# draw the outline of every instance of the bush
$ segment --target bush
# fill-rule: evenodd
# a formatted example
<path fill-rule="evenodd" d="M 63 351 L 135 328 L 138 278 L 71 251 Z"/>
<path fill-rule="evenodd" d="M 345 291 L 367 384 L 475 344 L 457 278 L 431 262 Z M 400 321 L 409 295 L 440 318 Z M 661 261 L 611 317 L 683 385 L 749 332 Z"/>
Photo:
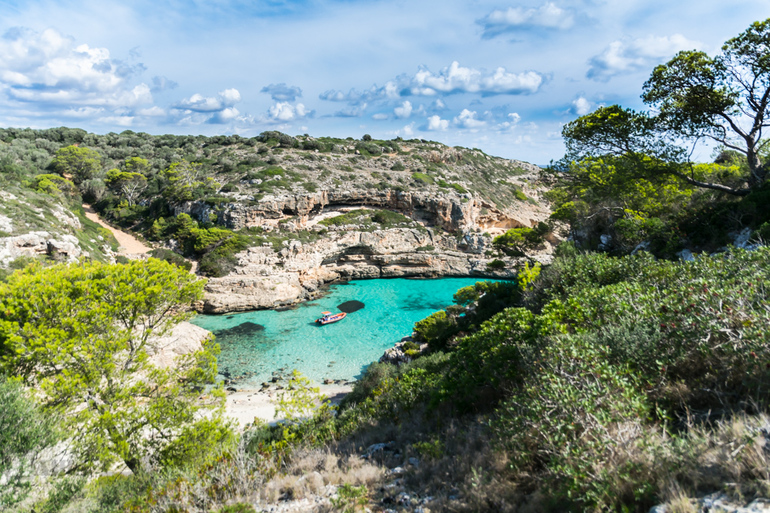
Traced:
<path fill-rule="evenodd" d="M 24 387 L 14 380 L 8 379 L 0 373 L 0 476 L 4 477 L 5 482 L 0 490 L 0 510 L 12 506 L 25 498 L 30 488 L 29 478 L 28 457 L 35 456 L 38 451 L 55 443 L 58 437 L 56 417 L 48 413 L 44 413 Z M 8 350 L 0 340 L 0 355 Z"/>
<path fill-rule="evenodd" d="M 421 172 L 414 172 L 411 177 L 417 182 L 424 185 L 430 185 L 435 182 L 431 176 Z"/>
<path fill-rule="evenodd" d="M 189 271 L 192 267 L 192 263 L 184 258 L 180 255 L 166 248 L 157 248 L 150 251 L 150 256 L 170 263 Z"/>
<path fill-rule="evenodd" d="M 427 343 L 430 349 L 434 351 L 442 349 L 446 347 L 446 343 L 450 336 L 456 334 L 459 330 L 454 319 L 448 316 L 446 311 L 442 310 L 433 314 L 426 318 L 416 323 L 414 327 L 415 337 L 416 340 Z"/>
<path fill-rule="evenodd" d="M 374 143 L 368 142 L 358 142 L 355 147 L 362 155 L 369 156 L 378 156 L 383 153 L 382 148 L 378 145 Z"/>
<path fill-rule="evenodd" d="M 501 270 L 505 268 L 507 264 L 505 262 L 498 259 L 495 259 L 490 262 L 487 263 L 487 268 L 490 270 Z"/>
<path fill-rule="evenodd" d="M 362 375 L 355 383 L 353 389 L 344 399 L 341 405 L 342 409 L 362 401 L 371 395 L 374 390 L 381 386 L 384 381 L 395 377 L 398 373 L 398 369 L 394 364 L 374 362 L 367 366 Z"/>

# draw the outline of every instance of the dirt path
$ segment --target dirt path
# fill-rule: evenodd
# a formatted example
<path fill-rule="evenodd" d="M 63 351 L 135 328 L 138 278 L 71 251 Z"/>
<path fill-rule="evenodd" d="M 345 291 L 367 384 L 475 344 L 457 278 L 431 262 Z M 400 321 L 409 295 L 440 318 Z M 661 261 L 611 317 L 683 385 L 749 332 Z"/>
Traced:
<path fill-rule="evenodd" d="M 88 219 L 97 223 L 112 232 L 116 239 L 120 245 L 118 253 L 123 255 L 140 254 L 149 253 L 152 250 L 132 235 L 112 227 L 101 220 L 95 210 L 89 205 L 83 204 L 85 214 Z"/>

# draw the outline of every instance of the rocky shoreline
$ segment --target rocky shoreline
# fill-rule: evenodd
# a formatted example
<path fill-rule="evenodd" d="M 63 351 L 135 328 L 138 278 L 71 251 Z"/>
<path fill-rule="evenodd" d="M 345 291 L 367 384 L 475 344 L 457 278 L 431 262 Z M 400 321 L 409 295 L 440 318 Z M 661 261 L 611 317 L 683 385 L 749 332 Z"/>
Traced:
<path fill-rule="evenodd" d="M 238 267 L 226 277 L 208 279 L 204 299 L 195 306 L 200 313 L 217 314 L 283 307 L 318 298 L 326 286 L 355 279 L 367 279 L 409 277 L 434 278 L 445 277 L 471 277 L 499 279 L 512 279 L 525 259 L 506 258 L 504 268 L 495 268 L 492 264 L 497 258 L 492 246 L 492 236 L 482 233 L 469 233 L 461 237 L 448 234 L 437 235 L 432 229 L 397 228 L 372 232 L 346 231 L 333 232 L 318 241 L 304 245 L 298 241 L 288 241 L 278 253 L 271 247 L 252 247 L 238 254 Z M 543 263 L 549 263 L 554 245 L 547 241 L 539 251 L 529 256 Z"/>

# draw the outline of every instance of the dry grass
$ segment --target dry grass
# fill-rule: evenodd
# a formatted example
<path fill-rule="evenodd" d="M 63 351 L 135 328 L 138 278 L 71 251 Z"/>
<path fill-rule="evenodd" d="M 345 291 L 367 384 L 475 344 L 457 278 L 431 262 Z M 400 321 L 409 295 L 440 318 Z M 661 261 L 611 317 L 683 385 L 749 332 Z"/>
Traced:
<path fill-rule="evenodd" d="M 296 454 L 288 464 L 285 472 L 269 481 L 261 490 L 260 497 L 267 502 L 307 498 L 317 495 L 321 495 L 327 485 L 337 485 L 348 484 L 356 486 L 364 485 L 370 487 L 382 479 L 385 471 L 383 467 L 368 462 L 356 455 L 336 455 L 328 450 L 312 449 Z"/>

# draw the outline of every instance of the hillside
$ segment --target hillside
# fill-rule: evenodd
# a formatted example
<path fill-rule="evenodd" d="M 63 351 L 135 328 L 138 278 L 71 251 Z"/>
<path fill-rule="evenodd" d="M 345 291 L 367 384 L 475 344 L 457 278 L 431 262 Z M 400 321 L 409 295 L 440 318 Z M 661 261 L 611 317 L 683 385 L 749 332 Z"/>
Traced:
<path fill-rule="evenodd" d="M 550 215 L 539 168 L 527 163 L 491 157 L 476 149 L 452 148 L 427 140 L 389 141 L 318 138 L 266 132 L 255 138 L 228 137 L 160 136 L 129 132 L 100 136 L 75 129 L 36 130 L 0 129 L 0 148 L 5 194 L 21 194 L 32 199 L 6 204 L 7 230 L 0 242 L 8 248 L 2 266 L 9 266 L 14 258 L 44 253 L 41 249 L 23 250 L 35 230 L 76 237 L 67 257 L 71 261 L 86 253 L 98 259 L 113 258 L 112 249 L 95 245 L 98 237 L 82 235 L 78 226 L 58 220 L 64 211 L 83 218 L 80 199 L 92 204 L 106 221 L 143 236 L 159 249 L 155 254 L 179 262 L 179 255 L 199 262 L 198 273 L 211 278 L 201 308 L 212 313 L 277 306 L 311 298 L 323 284 L 341 279 L 398 276 L 514 276 L 522 255 L 513 258 L 492 246 L 493 238 L 513 228 L 532 228 Z M 548 241 L 532 246 L 529 256 L 547 262 L 552 246 Z M 25 201 L 57 209 L 46 222 L 39 212 L 22 207 Z M 48 185 L 51 173 L 59 173 L 57 185 Z"/>

